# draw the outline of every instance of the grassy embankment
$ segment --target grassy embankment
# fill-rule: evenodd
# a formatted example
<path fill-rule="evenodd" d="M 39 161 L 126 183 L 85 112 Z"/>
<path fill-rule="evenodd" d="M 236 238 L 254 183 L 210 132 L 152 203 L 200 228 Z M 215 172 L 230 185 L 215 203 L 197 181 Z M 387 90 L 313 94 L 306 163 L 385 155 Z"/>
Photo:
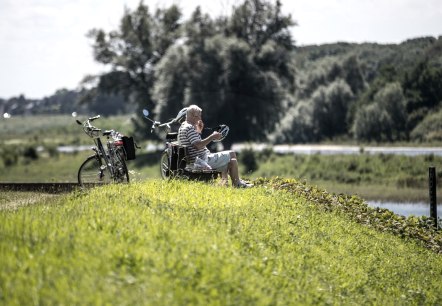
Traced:
<path fill-rule="evenodd" d="M 68 304 L 169 305 L 195 304 L 230 305 L 272 304 L 285 305 L 314 304 L 429 304 L 436 305 L 442 303 L 442 256 L 442 235 L 428 227 L 425 218 L 400 218 L 386 211 L 370 209 L 357 198 L 330 195 L 322 190 L 294 181 L 257 181 L 258 187 L 246 191 L 189 182 L 150 180 L 142 183 L 108 186 L 58 197 L 25 207 L 5 206 L 12 198 L 2 200 L 0 215 L 0 304 Z"/>

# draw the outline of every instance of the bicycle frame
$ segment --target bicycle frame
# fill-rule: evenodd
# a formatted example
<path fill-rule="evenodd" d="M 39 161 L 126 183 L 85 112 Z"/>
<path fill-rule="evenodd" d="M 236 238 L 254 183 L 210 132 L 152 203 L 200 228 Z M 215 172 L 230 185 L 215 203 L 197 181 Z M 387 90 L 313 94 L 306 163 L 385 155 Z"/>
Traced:
<path fill-rule="evenodd" d="M 95 154 L 86 159 L 80 167 L 78 174 L 78 179 L 80 184 L 87 180 L 95 181 L 98 173 L 98 182 L 101 182 L 107 176 L 109 181 L 120 182 L 129 181 L 129 177 L 126 164 L 125 162 L 126 158 L 125 152 L 122 148 L 124 142 L 121 138 L 125 138 L 120 133 L 113 130 L 104 131 L 102 134 L 100 129 L 95 127 L 90 123 L 94 120 L 98 119 L 101 116 L 97 116 L 88 119 L 83 123 L 77 120 L 77 123 L 83 126 L 83 129 L 86 134 L 93 139 L 95 146 L 91 148 L 95 153 Z M 99 136 L 106 136 L 107 140 L 106 147 Z M 108 174 L 103 173 L 107 169 Z M 97 173 L 94 177 L 93 173 Z"/>
<path fill-rule="evenodd" d="M 103 158 L 106 164 L 106 167 L 109 169 L 112 179 L 115 177 L 115 173 L 112 160 L 111 159 L 111 154 L 108 142 L 108 151 L 107 153 L 105 149 L 100 138 L 94 138 L 95 147 L 92 148 L 97 155 Z"/>

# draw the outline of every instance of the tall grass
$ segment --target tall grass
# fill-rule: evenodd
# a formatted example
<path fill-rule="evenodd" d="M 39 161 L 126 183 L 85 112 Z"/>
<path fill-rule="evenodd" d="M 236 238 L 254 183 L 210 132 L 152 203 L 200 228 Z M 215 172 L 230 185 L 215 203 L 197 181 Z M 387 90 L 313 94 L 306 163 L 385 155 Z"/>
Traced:
<path fill-rule="evenodd" d="M 363 226 L 351 220 L 346 214 L 322 209 L 311 198 L 277 190 L 266 185 L 247 190 L 230 189 L 199 183 L 151 180 L 143 183 L 108 186 L 47 200 L 39 204 L 0 212 L 0 304 L 14 305 L 43 304 L 191 305 L 266 305 L 333 304 L 442 304 L 442 257 L 413 241 L 404 239 Z"/>

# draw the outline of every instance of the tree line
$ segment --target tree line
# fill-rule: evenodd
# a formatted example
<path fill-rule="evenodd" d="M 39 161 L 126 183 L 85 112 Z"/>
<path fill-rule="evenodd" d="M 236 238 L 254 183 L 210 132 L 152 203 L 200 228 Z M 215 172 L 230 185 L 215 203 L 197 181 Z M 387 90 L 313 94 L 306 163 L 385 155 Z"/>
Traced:
<path fill-rule="evenodd" d="M 142 2 L 133 10 L 126 9 L 118 28 L 109 32 L 93 28 L 88 35 L 92 41 L 95 60 L 110 68 L 109 72 L 85 77 L 75 99 L 80 107 L 141 113 L 141 108 L 148 108 L 157 120 L 162 121 L 174 117 L 181 108 L 195 103 L 203 108 L 206 127 L 224 123 L 230 126 L 229 142 L 256 141 L 267 141 L 275 143 L 291 143 L 314 142 L 337 139 L 353 139 L 357 141 L 429 141 L 442 139 L 440 104 L 442 100 L 442 38 L 424 37 L 390 45 L 341 43 L 313 46 L 297 47 L 290 31 L 296 24 L 291 15 L 284 15 L 280 1 L 245 0 L 233 7 L 230 15 L 213 18 L 197 7 L 188 19 L 184 20 L 181 10 L 175 5 L 153 11 Z M 134 123 L 145 137 L 148 123 L 140 117 Z"/>

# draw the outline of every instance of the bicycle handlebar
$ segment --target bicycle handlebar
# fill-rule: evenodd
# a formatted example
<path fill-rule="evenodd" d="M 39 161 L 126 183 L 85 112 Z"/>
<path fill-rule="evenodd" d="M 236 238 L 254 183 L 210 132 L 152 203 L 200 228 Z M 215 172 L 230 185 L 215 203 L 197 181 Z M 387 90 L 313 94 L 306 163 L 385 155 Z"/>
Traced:
<path fill-rule="evenodd" d="M 83 126 L 83 130 L 89 137 L 94 138 L 98 137 L 100 132 L 102 130 L 92 125 L 91 122 L 95 120 L 100 118 L 100 115 L 96 115 L 96 116 L 88 118 L 87 120 L 83 122 L 83 123 L 78 120 L 76 120 L 77 124 L 78 124 Z"/>
<path fill-rule="evenodd" d="M 157 128 L 167 127 L 169 129 L 171 128 L 170 125 L 176 122 L 175 119 L 172 120 L 168 122 L 162 123 L 158 121 L 155 121 L 150 118 L 146 116 L 143 117 L 145 118 L 152 122 L 151 133 Z"/>

